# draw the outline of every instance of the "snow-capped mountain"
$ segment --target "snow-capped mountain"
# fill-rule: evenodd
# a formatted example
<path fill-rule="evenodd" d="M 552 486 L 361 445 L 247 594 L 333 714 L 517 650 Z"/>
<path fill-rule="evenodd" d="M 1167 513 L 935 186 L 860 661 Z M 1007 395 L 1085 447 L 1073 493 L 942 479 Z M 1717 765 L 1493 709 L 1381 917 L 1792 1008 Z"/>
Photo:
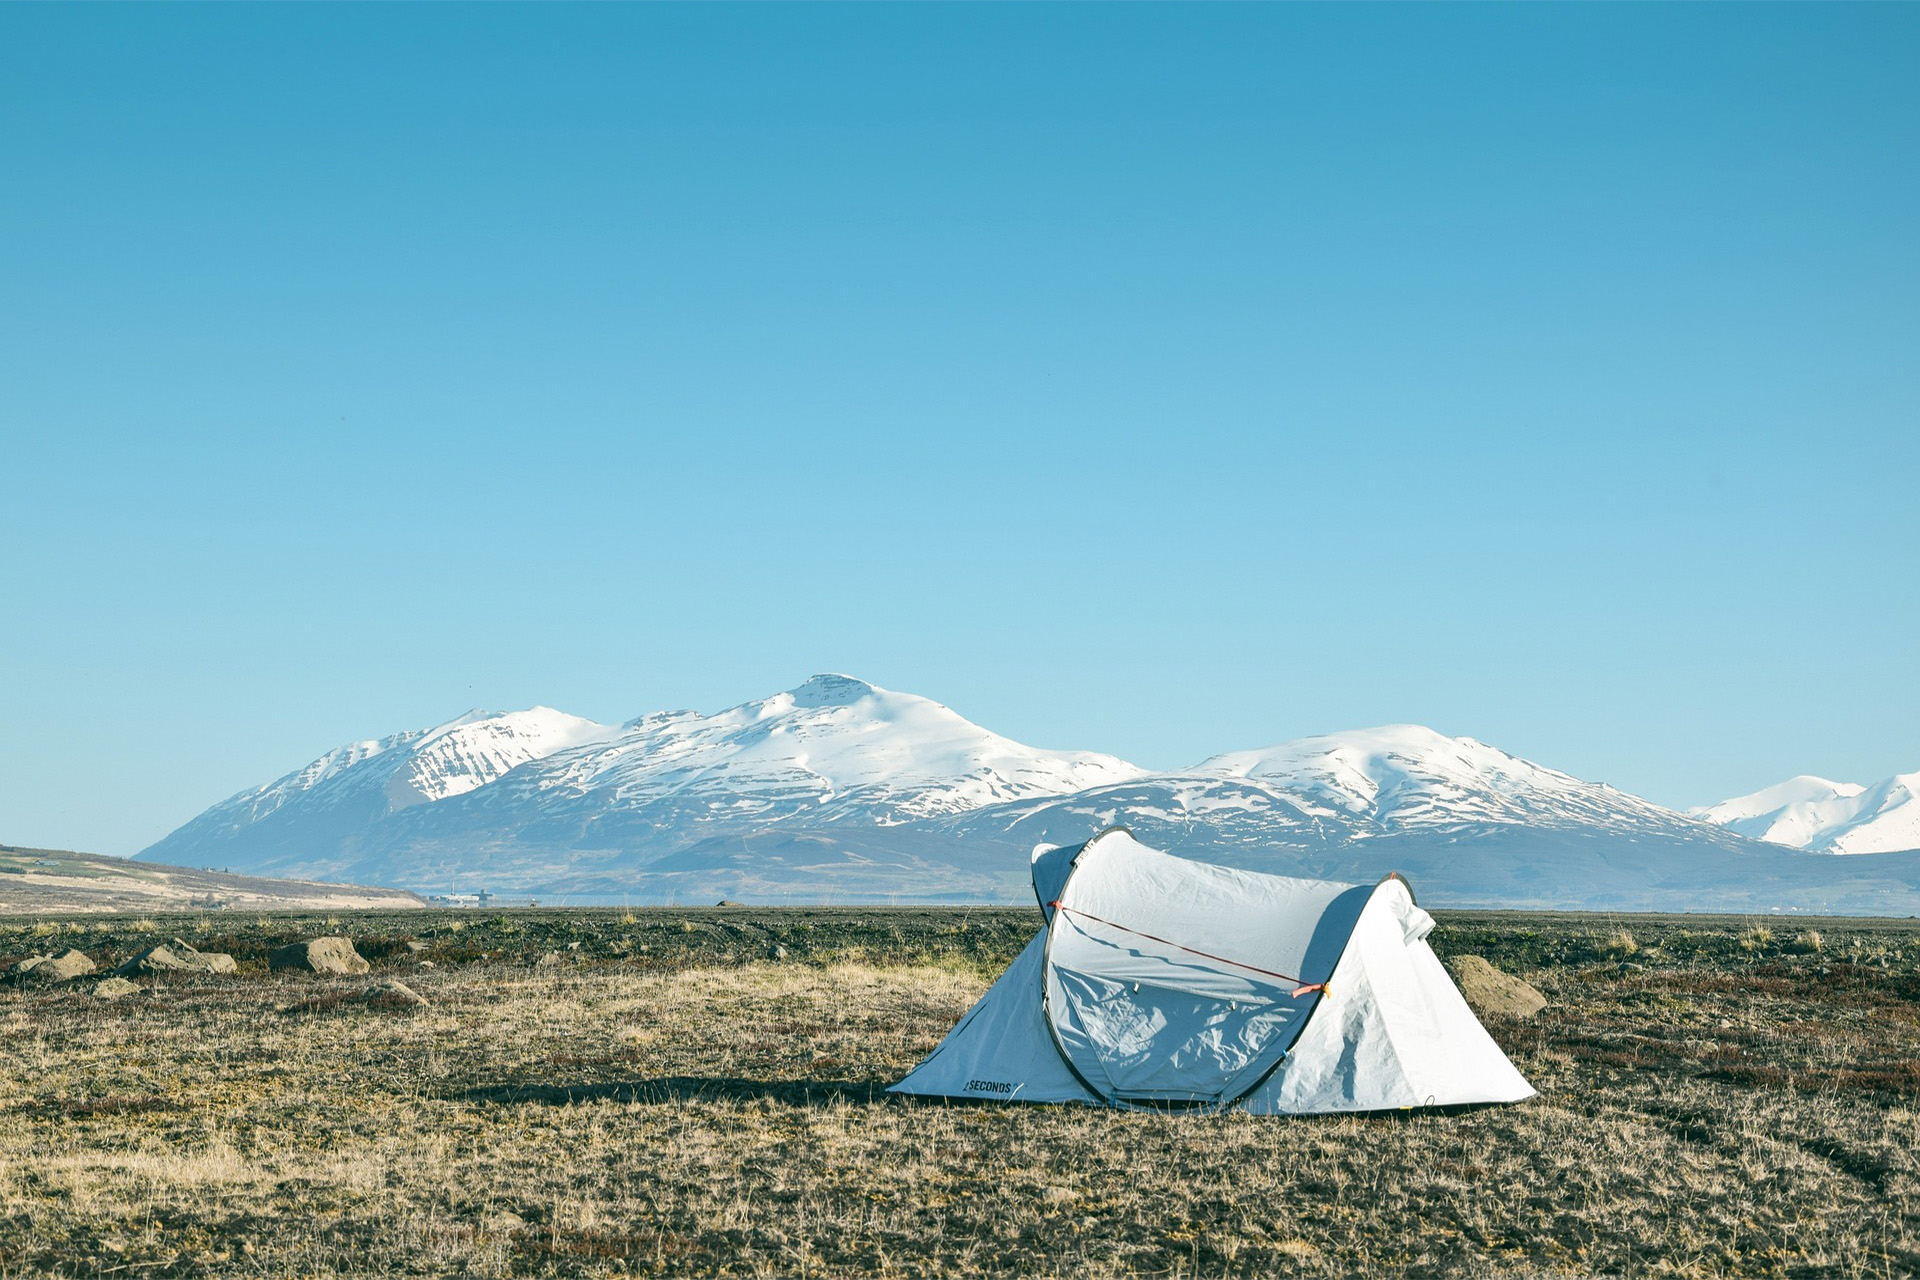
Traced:
<path fill-rule="evenodd" d="M 484 787 L 517 766 L 567 748 L 592 742 L 616 732 L 613 728 L 545 707 L 510 713 L 474 711 L 432 728 L 347 744 L 278 779 L 217 804 L 138 855 L 158 862 L 187 858 L 203 866 L 230 850 L 234 864 L 266 865 L 270 850 L 296 866 L 385 817 L 416 806 L 428 805 Z"/>
<path fill-rule="evenodd" d="M 1315 813 L 1362 822 L 1382 832 L 1483 823 L 1609 827 L 1617 830 L 1672 829 L 1673 812 L 1605 785 L 1593 784 L 1520 758 L 1470 738 L 1447 737 L 1420 725 L 1392 725 L 1297 740 L 1262 750 L 1222 754 L 1201 763 L 1193 772 L 1274 786 L 1296 796 Z"/>
<path fill-rule="evenodd" d="M 1637 797 L 1526 761 L 1473 739 L 1448 737 L 1420 725 L 1391 725 L 1294 740 L 1268 748 L 1216 755 L 1187 770 L 1139 777 L 1038 804 L 1006 806 L 971 817 L 970 825 L 1004 815 L 1029 826 L 1039 814 L 1069 814 L 1068 823 L 1117 822 L 1164 829 L 1169 837 L 1203 825 L 1214 842 L 1241 836 L 1253 841 L 1320 845 L 1418 833 L 1443 833 L 1502 826 L 1638 835 L 1682 835 L 1719 843 L 1718 834 L 1701 823 Z"/>
<path fill-rule="evenodd" d="M 664 807 L 673 821 L 777 821 L 803 815 L 816 822 L 859 821 L 885 825 L 1035 796 L 1052 796 L 1139 775 L 1143 770 L 1109 755 L 1038 750 L 994 734 L 930 699 L 883 689 L 847 676 L 821 674 L 794 689 L 707 716 L 688 711 L 657 713 L 637 719 L 606 740 L 553 756 L 516 774 L 492 800 L 511 804 L 538 794 L 541 804 L 584 813 L 617 811 L 630 814 Z"/>
<path fill-rule="evenodd" d="M 1147 843 L 1250 869 L 1363 881 L 1399 870 L 1431 901 L 1562 907 L 1767 909 L 1783 903 L 1846 901 L 1862 910 L 1884 886 L 1834 892 L 1796 865 L 1804 860 L 1607 786 L 1589 783 L 1467 738 L 1451 738 L 1421 726 L 1395 725 L 1302 739 L 1269 748 L 1215 756 L 1188 770 L 1139 777 L 1061 797 L 985 807 L 938 823 L 958 840 L 974 845 L 1064 843 L 1111 823 L 1125 824 Z"/>
<path fill-rule="evenodd" d="M 1704 819 L 1755 839 L 1819 853 L 1840 854 L 1882 853 L 1920 849 L 1920 772 L 1894 776 L 1870 787 L 1806 775 L 1693 812 Z"/>
<path fill-rule="evenodd" d="M 840 675 L 820 675 L 793 689 L 707 716 L 689 710 L 649 714 L 616 729 L 575 718 L 517 759 L 440 751 L 418 764 L 412 759 L 450 728 L 467 734 L 485 720 L 343 747 L 280 781 L 228 800 L 139 855 L 274 870 L 302 867 L 314 872 L 436 887 L 484 871 L 500 884 L 562 874 L 568 861 L 632 868 L 715 836 L 743 836 L 786 825 L 883 828 L 1002 801 L 1060 794 L 1137 775 L 1141 769 L 1109 755 L 1038 750 L 992 733 L 938 703 Z M 391 802 L 396 789 L 409 799 L 431 782 L 431 804 Z M 560 715 L 540 708 L 502 720 Z M 297 803 L 290 820 L 273 820 Z"/>
<path fill-rule="evenodd" d="M 1404 871 L 1431 902 L 1610 908 L 1920 910 L 1920 855 L 1839 860 L 1798 853 L 1480 744 L 1410 724 L 1333 734 L 1212 757 L 1188 769 L 1153 774 L 1106 754 L 1037 750 L 1002 737 L 927 699 L 832 675 L 716 713 L 657 712 L 613 728 L 546 710 L 465 717 L 436 729 L 347 746 L 276 782 L 221 803 L 140 855 L 160 860 L 435 890 L 460 887 L 644 901 L 725 896 L 782 900 L 1019 900 L 1034 844 L 1077 842 L 1110 823 L 1126 824 L 1151 845 L 1247 868 L 1361 880 Z"/>

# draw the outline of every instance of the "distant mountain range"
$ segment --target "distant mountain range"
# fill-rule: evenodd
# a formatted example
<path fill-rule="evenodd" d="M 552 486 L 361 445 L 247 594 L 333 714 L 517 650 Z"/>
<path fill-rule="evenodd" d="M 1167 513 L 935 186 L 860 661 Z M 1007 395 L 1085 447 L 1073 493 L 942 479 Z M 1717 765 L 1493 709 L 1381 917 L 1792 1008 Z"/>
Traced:
<path fill-rule="evenodd" d="M 1920 913 L 1920 852 L 1877 853 L 1839 859 L 1771 843 L 1770 791 L 1690 816 L 1474 742 L 1407 725 L 1348 732 L 1213 757 L 1185 770 L 1156 774 L 1108 755 L 1033 749 L 990 732 L 934 701 L 827 674 L 785 692 L 710 715 L 664 711 L 611 727 L 544 708 L 508 713 L 474 712 L 437 727 L 341 747 L 298 771 L 220 803 L 138 855 L 143 859 L 436 891 L 462 888 L 617 900 L 1016 901 L 1026 892 L 1026 857 L 1035 844 L 1077 841 L 1116 821 L 1158 847 L 1249 868 L 1365 881 L 1401 870 L 1429 903 L 1582 908 Z M 1796 792 L 1775 806 L 1822 803 Z"/>

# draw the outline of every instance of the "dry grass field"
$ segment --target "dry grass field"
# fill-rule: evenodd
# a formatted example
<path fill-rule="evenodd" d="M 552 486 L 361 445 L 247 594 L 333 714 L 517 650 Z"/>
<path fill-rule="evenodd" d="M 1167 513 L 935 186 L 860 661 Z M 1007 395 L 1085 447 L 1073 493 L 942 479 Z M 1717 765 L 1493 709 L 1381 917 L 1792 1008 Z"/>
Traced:
<path fill-rule="evenodd" d="M 106 963 L 173 935 L 240 960 L 235 975 L 147 980 L 142 993 L 108 1003 L 75 986 L 0 988 L 0 1276 L 730 1275 L 1901 1276 L 1920 1268 L 1920 927 L 1906 922 L 1443 914 L 1438 950 L 1481 954 L 1538 985 L 1553 1002 L 1536 1021 L 1490 1025 L 1543 1095 L 1521 1106 L 1448 1113 L 1287 1120 L 906 1102 L 882 1091 L 941 1037 L 1037 925 L 1033 911 L 732 909 L 0 920 L 0 965 L 71 945 Z M 354 937 L 376 969 L 369 978 L 268 974 L 263 956 L 276 942 L 333 931 Z M 429 1002 L 364 1001 L 370 982 L 397 977 Z"/>

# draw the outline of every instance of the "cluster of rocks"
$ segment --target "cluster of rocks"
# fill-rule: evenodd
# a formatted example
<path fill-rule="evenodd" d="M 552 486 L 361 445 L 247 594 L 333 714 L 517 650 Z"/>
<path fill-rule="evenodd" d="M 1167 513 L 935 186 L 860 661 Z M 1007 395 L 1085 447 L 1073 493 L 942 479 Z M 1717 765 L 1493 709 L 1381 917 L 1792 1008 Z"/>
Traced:
<path fill-rule="evenodd" d="M 101 999 L 118 999 L 142 989 L 130 978 L 171 972 L 232 973 L 237 967 L 232 957 L 224 953 L 201 952 L 179 938 L 145 948 L 113 969 L 92 990 Z M 94 960 L 74 948 L 61 953 L 32 956 L 15 966 L 8 978 L 15 985 L 47 986 L 74 982 L 98 973 Z"/>
<path fill-rule="evenodd" d="M 231 954 L 201 951 L 178 937 L 143 949 L 105 974 L 93 989 L 94 996 L 109 1001 L 139 992 L 143 987 L 130 979 L 172 973 L 232 974 L 238 969 Z M 267 955 L 269 970 L 334 975 L 368 974 L 371 966 L 347 937 L 329 936 L 294 942 L 275 949 Z M 19 962 L 6 977 L 14 986 L 49 986 L 72 983 L 100 972 L 92 959 L 81 951 L 70 949 L 62 953 L 37 955 Z M 362 994 L 363 1002 L 377 1007 L 410 1008 L 427 1005 L 427 1000 L 397 981 L 378 983 Z"/>

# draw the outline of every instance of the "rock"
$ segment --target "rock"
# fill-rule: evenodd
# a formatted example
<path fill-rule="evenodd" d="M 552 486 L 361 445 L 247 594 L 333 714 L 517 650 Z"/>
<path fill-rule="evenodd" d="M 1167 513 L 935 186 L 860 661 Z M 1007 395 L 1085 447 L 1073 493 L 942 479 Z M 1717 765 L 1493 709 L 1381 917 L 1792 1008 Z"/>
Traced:
<path fill-rule="evenodd" d="M 173 971 L 201 972 L 218 974 L 235 972 L 236 965 L 231 956 L 224 953 L 203 953 L 176 937 L 167 943 L 156 945 L 138 953 L 113 971 L 116 976 L 144 975 Z"/>
<path fill-rule="evenodd" d="M 287 970 L 329 974 L 363 974 L 370 970 L 370 963 L 359 954 L 349 939 L 337 936 L 328 936 L 288 944 L 271 952 L 268 958 L 269 969 L 273 971 Z"/>
<path fill-rule="evenodd" d="M 783 945 L 776 943 L 767 950 L 767 958 L 777 961 L 786 959 L 789 953 L 787 948 Z"/>
<path fill-rule="evenodd" d="M 1533 1017 L 1547 1005 L 1546 999 L 1537 989 L 1524 981 L 1500 971 L 1480 955 L 1454 957 L 1446 965 L 1470 1007 L 1478 1016 L 1525 1019 Z"/>
<path fill-rule="evenodd" d="M 13 981 L 50 984 L 70 981 L 94 972 L 96 967 L 90 958 L 78 950 L 70 949 L 59 955 L 38 955 L 21 962 L 13 971 Z"/>
<path fill-rule="evenodd" d="M 397 980 L 387 980 L 368 988 L 360 997 L 363 1002 L 374 1007 L 394 1009 L 414 1009 L 429 1006 L 427 999 Z"/>
<path fill-rule="evenodd" d="M 103 1000 L 116 1000 L 138 992 L 142 989 L 136 984 L 124 978 L 118 977 L 109 977 L 94 987 L 92 995 Z"/>

